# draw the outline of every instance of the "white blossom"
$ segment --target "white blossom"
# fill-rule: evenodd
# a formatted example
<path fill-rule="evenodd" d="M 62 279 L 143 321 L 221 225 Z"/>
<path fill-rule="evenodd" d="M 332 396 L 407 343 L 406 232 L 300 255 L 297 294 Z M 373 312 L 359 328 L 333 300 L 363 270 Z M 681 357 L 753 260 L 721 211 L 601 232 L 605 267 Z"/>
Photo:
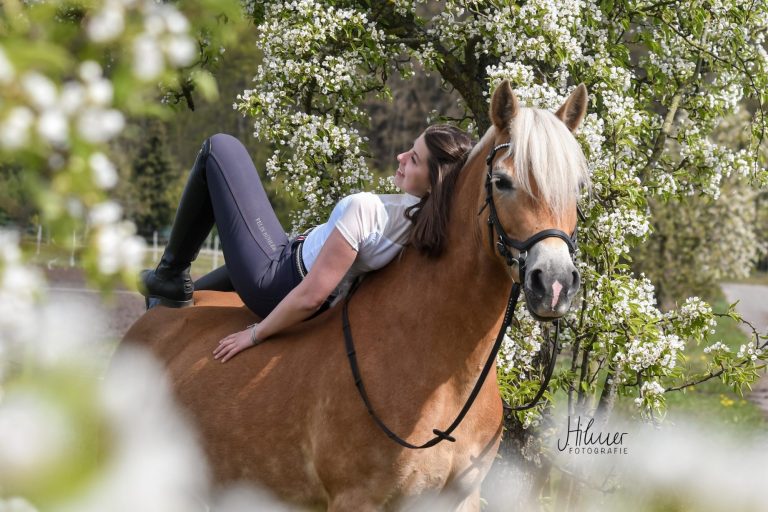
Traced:
<path fill-rule="evenodd" d="M 69 128 L 67 116 L 62 110 L 51 108 L 42 112 L 38 119 L 37 126 L 38 134 L 47 141 L 52 144 L 61 145 L 67 142 L 69 133 Z"/>
<path fill-rule="evenodd" d="M 89 60 L 81 62 L 78 68 L 78 74 L 81 79 L 85 82 L 94 82 L 102 78 L 102 69 L 99 63 L 95 61 Z"/>
<path fill-rule="evenodd" d="M 123 114 L 119 111 L 115 109 L 104 109 L 93 107 L 89 107 L 82 111 L 77 120 L 78 134 L 87 141 L 93 143 L 100 143 L 109 141 L 121 132 L 125 123 Z"/>
<path fill-rule="evenodd" d="M 97 106 L 108 106 L 112 104 L 113 96 L 113 87 L 111 81 L 104 79 L 95 80 L 88 84 L 87 87 L 86 92 L 88 100 L 93 104 Z"/>
<path fill-rule="evenodd" d="M 99 188 L 108 189 L 113 187 L 117 184 L 118 178 L 117 170 L 114 165 L 107 156 L 100 152 L 95 152 L 89 158 L 89 164 L 93 175 L 94 181 Z"/>
<path fill-rule="evenodd" d="M 98 253 L 98 269 L 102 274 L 109 275 L 123 271 L 131 273 L 137 272 L 143 260 L 145 244 L 142 238 L 135 236 L 135 225 L 127 220 L 117 223 L 104 225 L 99 228 L 95 236 Z"/>
<path fill-rule="evenodd" d="M 8 58 L 2 46 L 0 46 L 0 84 L 4 84 L 6 85 L 12 82 L 15 77 L 15 71 L 13 65 Z"/>
<path fill-rule="evenodd" d="M 120 205 L 114 201 L 104 201 L 93 206 L 90 210 L 89 219 L 92 224 L 96 226 L 102 226 L 116 223 L 120 218 L 122 214 L 122 209 Z"/>
<path fill-rule="evenodd" d="M 86 27 L 88 35 L 93 42 L 103 43 L 113 41 L 122 34 L 125 26 L 124 13 L 123 7 L 119 1 L 113 0 L 107 0 L 99 11 L 88 20 Z"/>
<path fill-rule="evenodd" d="M 35 309 L 42 292 L 42 278 L 38 269 L 23 264 L 19 247 L 19 233 L 0 228 L 0 355 L 9 350 L 15 345 L 29 338 L 35 329 L 36 323 Z M 9 361 L 8 356 L 0 357 L 0 379 L 4 375 L 5 366 Z"/>
<path fill-rule="evenodd" d="M 68 81 L 62 85 L 61 92 L 58 104 L 62 111 L 68 116 L 73 116 L 82 108 L 86 101 L 86 89 L 79 81 Z"/>
<path fill-rule="evenodd" d="M 25 499 L 18 496 L 13 496 L 6 499 L 0 497 L 0 512 L 38 512 L 36 508 Z"/>
<path fill-rule="evenodd" d="M 28 71 L 21 78 L 21 83 L 25 93 L 29 102 L 38 109 L 42 110 L 54 108 L 57 100 L 57 92 L 55 83 L 44 75 L 33 71 Z"/>
<path fill-rule="evenodd" d="M 23 106 L 18 106 L 12 108 L 6 117 L 0 124 L 0 146 L 7 149 L 17 149 L 23 147 L 28 143 L 29 135 L 29 131 L 35 119 L 34 113 L 28 108 Z"/>
<path fill-rule="evenodd" d="M 164 63 L 161 46 L 153 36 L 149 35 L 143 35 L 136 38 L 133 43 L 133 69 L 134 73 L 139 79 L 147 81 L 155 78 L 163 72 L 164 68 Z"/>
<path fill-rule="evenodd" d="M 51 401 L 37 394 L 21 391 L 16 391 L 6 395 L 0 404 L 0 479 L 6 482 L 30 478 L 45 471 L 53 462 L 66 456 L 68 447 L 76 437 L 61 408 Z"/>
<path fill-rule="evenodd" d="M 718 342 L 712 344 L 704 348 L 703 352 L 707 354 L 712 353 L 730 353 L 731 351 L 730 347 L 729 347 L 719 340 Z"/>
<path fill-rule="evenodd" d="M 190 64 L 193 60 L 196 54 L 197 49 L 193 40 L 189 37 L 185 35 L 176 35 L 168 38 L 165 44 L 165 51 L 171 64 L 176 67 Z"/>

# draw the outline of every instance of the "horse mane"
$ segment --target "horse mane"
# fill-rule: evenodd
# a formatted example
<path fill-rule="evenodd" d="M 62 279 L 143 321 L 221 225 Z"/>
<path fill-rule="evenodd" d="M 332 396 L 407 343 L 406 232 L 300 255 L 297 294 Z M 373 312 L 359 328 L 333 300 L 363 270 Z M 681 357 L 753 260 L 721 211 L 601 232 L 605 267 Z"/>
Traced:
<path fill-rule="evenodd" d="M 517 188 L 522 190 L 535 199 L 543 201 L 557 218 L 563 217 L 583 188 L 590 188 L 590 181 L 587 163 L 581 147 L 573 135 L 563 122 L 549 111 L 535 108 L 520 108 L 509 128 L 512 146 L 501 155 L 503 159 L 513 157 L 515 172 L 513 179 Z M 474 158 L 478 152 L 483 151 L 492 143 L 497 133 L 496 126 L 491 126 L 470 153 L 468 160 Z M 534 182 L 538 191 L 534 195 Z"/>

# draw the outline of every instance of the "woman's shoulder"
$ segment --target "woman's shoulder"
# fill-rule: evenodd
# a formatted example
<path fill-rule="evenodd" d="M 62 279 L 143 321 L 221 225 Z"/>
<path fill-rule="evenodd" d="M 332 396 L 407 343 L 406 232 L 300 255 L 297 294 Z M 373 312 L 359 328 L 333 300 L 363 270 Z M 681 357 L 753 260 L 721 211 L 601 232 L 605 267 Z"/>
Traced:
<path fill-rule="evenodd" d="M 419 202 L 421 200 L 417 197 L 406 193 L 398 194 L 380 194 L 369 192 L 361 192 L 349 195 L 341 200 L 348 204 L 353 203 L 361 205 L 382 206 L 388 207 L 393 206 L 410 206 Z"/>

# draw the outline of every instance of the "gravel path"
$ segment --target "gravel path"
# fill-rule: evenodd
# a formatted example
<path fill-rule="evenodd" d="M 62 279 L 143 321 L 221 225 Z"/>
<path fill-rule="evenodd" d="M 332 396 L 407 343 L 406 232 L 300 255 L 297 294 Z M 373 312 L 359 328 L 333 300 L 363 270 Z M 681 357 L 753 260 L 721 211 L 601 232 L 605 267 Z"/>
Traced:
<path fill-rule="evenodd" d="M 114 290 L 111 299 L 105 300 L 99 292 L 86 287 L 82 271 L 76 268 L 61 267 L 61 268 L 45 269 L 48 285 L 47 290 L 52 301 L 63 301 L 82 304 L 96 310 L 104 312 L 104 323 L 96 322 L 91 326 L 99 330 L 98 336 L 102 338 L 119 340 L 128 329 L 145 311 L 143 298 L 138 293 L 122 289 Z"/>
<path fill-rule="evenodd" d="M 768 332 L 768 286 L 763 285 L 723 283 L 721 287 L 729 303 L 739 301 L 735 309 L 745 320 L 750 322 L 761 334 Z M 768 374 L 764 374 L 760 380 L 753 386 L 753 390 L 748 397 L 755 402 L 768 417 Z M 753 334 L 747 326 L 743 326 L 745 332 L 749 335 Z"/>

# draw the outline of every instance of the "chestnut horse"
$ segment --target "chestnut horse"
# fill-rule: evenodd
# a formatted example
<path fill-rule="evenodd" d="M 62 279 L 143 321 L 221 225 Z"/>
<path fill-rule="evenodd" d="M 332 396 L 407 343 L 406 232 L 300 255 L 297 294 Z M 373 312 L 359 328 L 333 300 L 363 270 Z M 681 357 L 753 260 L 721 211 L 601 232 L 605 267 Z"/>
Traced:
<path fill-rule="evenodd" d="M 480 510 L 480 486 L 496 454 L 502 431 L 502 406 L 493 370 L 471 409 L 453 435 L 457 440 L 421 450 L 405 449 L 388 438 L 374 423 L 357 392 L 349 367 L 342 334 L 342 306 L 335 307 L 221 364 L 211 356 L 219 340 L 255 321 L 255 316 L 232 293 L 196 292 L 196 306 L 184 309 L 151 308 L 125 334 L 124 342 L 146 344 L 166 365 L 177 397 L 196 422 L 217 484 L 246 480 L 264 485 L 283 499 L 303 507 L 361 511 L 410 508 L 428 497 L 440 499 L 441 509 Z M 349 314 L 361 373 L 374 408 L 389 428 L 415 445 L 430 439 L 434 428 L 446 429 L 466 401 L 494 342 L 513 281 L 519 275 L 489 242 L 488 209 L 478 215 L 485 202 L 486 157 L 495 146 L 512 141 L 512 148 L 498 152 L 493 163 L 492 192 L 499 220 L 509 236 L 521 241 L 546 228 L 572 233 L 576 225 L 578 188 L 587 180 L 583 154 L 572 133 L 584 117 L 588 94 L 581 84 L 556 113 L 522 107 L 506 81 L 493 94 L 490 113 L 493 125 L 473 150 L 459 176 L 451 209 L 447 249 L 439 259 L 430 259 L 411 247 L 386 267 L 367 276 L 349 302 Z M 547 237 L 528 251 L 524 288 L 528 308 L 539 318 L 554 319 L 566 313 L 580 282 L 565 241 Z"/>

